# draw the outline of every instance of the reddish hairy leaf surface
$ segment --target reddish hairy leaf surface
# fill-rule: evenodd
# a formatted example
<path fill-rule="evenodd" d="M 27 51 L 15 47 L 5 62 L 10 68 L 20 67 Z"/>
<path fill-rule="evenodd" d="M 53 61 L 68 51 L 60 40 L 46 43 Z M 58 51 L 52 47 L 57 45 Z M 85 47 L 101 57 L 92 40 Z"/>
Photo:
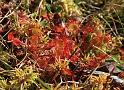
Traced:
<path fill-rule="evenodd" d="M 28 49 L 31 51 L 36 51 L 38 49 L 37 46 L 37 45 L 30 44 L 32 45 L 28 45 Z"/>
<path fill-rule="evenodd" d="M 70 61 L 74 63 L 78 61 L 78 56 L 74 55 L 70 58 Z"/>
<path fill-rule="evenodd" d="M 104 43 L 109 43 L 112 39 L 111 35 L 110 34 L 106 34 L 104 38 Z"/>
<path fill-rule="evenodd" d="M 75 34 L 79 31 L 80 23 L 81 22 L 75 19 L 69 19 L 67 25 L 66 24 L 67 30 L 68 31 Z"/>
<path fill-rule="evenodd" d="M 64 68 L 62 70 L 62 74 L 68 75 L 71 76 L 73 75 L 73 73 L 70 69 Z"/>
<path fill-rule="evenodd" d="M 11 32 L 8 34 L 8 40 L 11 41 L 14 39 L 14 34 L 15 33 Z"/>
<path fill-rule="evenodd" d="M 109 56 L 106 54 L 103 53 L 96 55 L 95 59 L 98 60 L 103 60 L 107 58 Z"/>
<path fill-rule="evenodd" d="M 87 65 L 88 63 L 89 68 L 95 68 L 100 64 L 94 59 L 89 59 Z"/>
<path fill-rule="evenodd" d="M 14 37 L 14 32 L 10 32 L 8 35 L 8 40 L 12 42 L 13 45 L 18 46 L 22 45 L 23 44 L 22 41 L 21 41 L 17 38 Z"/>
<path fill-rule="evenodd" d="M 64 28 L 60 25 L 58 26 L 54 26 L 54 31 L 58 33 L 60 33 L 64 32 Z"/>
<path fill-rule="evenodd" d="M 21 42 L 18 38 L 14 38 L 12 42 L 14 44 L 12 45 L 18 46 L 22 45 L 22 40 Z"/>
<path fill-rule="evenodd" d="M 89 23 L 88 23 L 83 27 L 83 31 L 82 31 L 84 35 L 88 35 L 88 33 L 93 33 L 94 29 L 94 27 Z"/>
<path fill-rule="evenodd" d="M 40 38 L 36 35 L 32 35 L 30 39 L 30 43 L 33 44 L 38 44 L 38 39 Z"/>

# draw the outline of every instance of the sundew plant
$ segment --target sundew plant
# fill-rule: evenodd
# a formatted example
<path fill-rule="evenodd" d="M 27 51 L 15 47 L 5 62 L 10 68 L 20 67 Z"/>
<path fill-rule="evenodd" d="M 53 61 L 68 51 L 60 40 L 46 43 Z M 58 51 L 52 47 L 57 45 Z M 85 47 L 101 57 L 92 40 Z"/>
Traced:
<path fill-rule="evenodd" d="M 124 15 L 123 17 L 124 9 L 124 0 L 0 0 L 0 90 L 124 90 L 124 27 Z"/>

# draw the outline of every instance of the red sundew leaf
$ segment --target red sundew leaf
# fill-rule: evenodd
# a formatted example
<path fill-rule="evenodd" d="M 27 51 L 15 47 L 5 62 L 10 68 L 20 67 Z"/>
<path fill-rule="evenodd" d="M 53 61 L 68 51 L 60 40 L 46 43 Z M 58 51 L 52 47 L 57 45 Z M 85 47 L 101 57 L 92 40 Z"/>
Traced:
<path fill-rule="evenodd" d="M 40 38 L 36 35 L 32 35 L 30 39 L 30 43 L 33 44 L 38 44 L 38 39 Z"/>
<path fill-rule="evenodd" d="M 55 59 L 54 55 L 49 55 L 47 56 L 48 64 L 52 64 L 55 63 Z"/>
<path fill-rule="evenodd" d="M 89 65 L 85 63 L 81 63 L 80 66 L 80 67 L 84 68 L 88 68 L 89 66 Z M 80 71 L 80 70 L 79 69 L 79 71 Z"/>
<path fill-rule="evenodd" d="M 30 44 L 32 45 L 28 45 L 28 49 L 31 51 L 36 51 L 38 49 L 37 46 L 37 45 Z"/>
<path fill-rule="evenodd" d="M 62 46 L 58 45 L 56 45 L 54 52 L 56 58 L 64 58 L 63 51 L 63 50 Z"/>
<path fill-rule="evenodd" d="M 82 33 L 84 33 L 82 34 L 87 36 L 88 33 L 85 29 Z"/>
<path fill-rule="evenodd" d="M 64 44 L 63 40 L 59 37 L 56 37 L 52 42 L 52 44 L 51 44 L 54 48 L 53 53 L 54 53 L 56 58 L 62 57 L 61 58 L 64 56 L 63 53 Z"/>
<path fill-rule="evenodd" d="M 63 39 L 62 37 L 63 43 L 62 50 L 63 48 L 62 52 L 63 50 L 63 55 L 65 58 L 69 58 L 72 51 L 74 47 L 73 42 L 73 41 L 66 37 L 63 37 Z"/>
<path fill-rule="evenodd" d="M 90 68 L 96 68 L 99 64 L 99 62 L 98 62 L 94 59 L 89 59 L 87 64 L 89 67 Z"/>
<path fill-rule="evenodd" d="M 71 41 L 67 36 L 60 35 L 62 36 L 56 36 L 56 38 L 52 40 L 50 40 L 44 48 L 47 49 L 51 49 L 56 58 L 62 58 L 60 59 L 68 58 L 69 58 L 69 57 L 71 53 L 74 48 L 74 44 L 72 39 Z"/>
<path fill-rule="evenodd" d="M 68 44 L 69 46 L 69 43 L 66 39 L 62 42 L 64 43 L 63 48 L 63 55 L 67 58 L 69 58 L 70 54 L 70 50 Z"/>
<path fill-rule="evenodd" d="M 14 39 L 14 33 L 12 32 L 11 31 L 8 35 L 8 39 L 9 41 L 13 41 Z"/>
<path fill-rule="evenodd" d="M 70 58 L 70 61 L 74 63 L 78 61 L 78 56 L 74 55 Z"/>
<path fill-rule="evenodd" d="M 93 27 L 92 26 L 88 26 L 85 28 L 88 32 L 92 33 L 93 31 Z"/>
<path fill-rule="evenodd" d="M 63 55 L 67 58 L 69 58 L 71 54 L 72 50 L 73 51 L 75 47 L 73 40 L 70 40 L 70 39 L 66 37 L 66 38 L 61 39 L 63 40 L 63 45 L 64 43 L 63 48 Z"/>
<path fill-rule="evenodd" d="M 69 23 L 76 23 L 78 21 L 75 19 L 69 19 L 69 21 L 68 19 Z"/>
<path fill-rule="evenodd" d="M 64 32 L 64 28 L 63 27 L 59 25 L 60 26 L 54 26 L 54 31 L 58 33 L 60 33 Z"/>
<path fill-rule="evenodd" d="M 62 74 L 69 75 L 69 76 L 73 76 L 74 73 L 69 69 L 65 68 L 62 69 Z"/>
<path fill-rule="evenodd" d="M 48 50 L 52 48 L 53 47 L 55 47 L 55 41 L 53 40 L 49 40 L 49 43 L 48 41 L 47 45 L 44 46 L 44 49 Z"/>
<path fill-rule="evenodd" d="M 81 22 L 77 19 L 72 18 L 68 20 L 68 25 L 71 24 L 77 24 L 75 25 L 80 26 Z"/>
<path fill-rule="evenodd" d="M 88 35 L 88 33 L 93 33 L 94 31 L 94 29 L 92 25 L 88 22 L 83 28 L 83 32 L 82 30 L 83 34 L 84 35 Z"/>
<path fill-rule="evenodd" d="M 12 42 L 13 45 L 18 46 L 22 45 L 24 43 L 17 38 L 14 38 L 14 32 L 10 32 L 8 35 L 8 40 Z"/>
<path fill-rule="evenodd" d="M 101 43 L 102 45 L 103 37 L 100 35 L 96 35 L 98 36 L 93 37 L 93 39 L 92 39 L 90 44 L 91 44 L 92 47 L 93 45 L 99 47 L 100 47 Z"/>
<path fill-rule="evenodd" d="M 103 60 L 109 57 L 107 56 L 109 55 L 105 54 L 101 53 L 101 54 L 96 55 L 95 59 L 98 60 Z"/>
<path fill-rule="evenodd" d="M 44 69 L 48 67 L 48 60 L 45 59 L 47 58 L 44 58 L 38 57 L 36 60 L 37 63 L 40 68 Z"/>
<path fill-rule="evenodd" d="M 103 63 L 106 58 L 108 58 L 108 55 L 103 53 L 99 53 L 101 54 L 96 55 L 96 57 L 92 58 L 89 59 L 87 63 L 87 64 L 89 67 L 90 68 L 94 68 Z"/>
<path fill-rule="evenodd" d="M 21 42 L 18 38 L 14 38 L 12 42 L 14 44 L 12 45 L 19 46 L 23 44 L 22 41 Z"/>
<path fill-rule="evenodd" d="M 69 19 L 66 25 L 67 29 L 67 31 L 72 32 L 70 33 L 76 34 L 79 30 L 80 25 L 80 21 L 76 19 Z"/>
<path fill-rule="evenodd" d="M 104 38 L 104 42 L 107 43 L 109 43 L 112 39 L 112 38 L 110 34 L 106 34 Z"/>

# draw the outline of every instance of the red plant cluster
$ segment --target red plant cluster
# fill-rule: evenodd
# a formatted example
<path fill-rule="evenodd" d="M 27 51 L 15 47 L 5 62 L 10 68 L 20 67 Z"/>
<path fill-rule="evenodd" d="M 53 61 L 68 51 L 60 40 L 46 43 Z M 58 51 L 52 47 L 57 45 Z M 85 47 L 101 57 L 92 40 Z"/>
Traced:
<path fill-rule="evenodd" d="M 31 54 L 31 58 L 33 58 L 37 63 L 40 68 L 45 69 L 51 66 L 50 65 L 50 64 L 54 64 L 56 61 L 57 60 L 67 60 L 75 65 L 79 60 L 81 64 L 88 68 L 94 68 L 96 67 L 103 62 L 108 57 L 107 55 L 100 52 L 97 53 L 95 52 L 99 50 L 95 50 L 93 46 L 95 46 L 99 48 L 104 44 L 109 45 L 109 44 L 111 41 L 111 37 L 109 34 L 105 34 L 101 32 L 103 31 L 97 31 L 95 27 L 95 22 L 92 21 L 94 20 L 89 21 L 84 25 L 82 25 L 80 21 L 77 19 L 68 19 L 67 22 L 64 23 L 60 21 L 59 23 L 54 23 L 54 25 L 52 25 L 52 30 L 49 31 L 53 32 L 50 34 L 54 34 L 54 37 L 49 37 L 49 39 L 45 42 L 46 43 L 42 42 L 46 34 L 47 33 L 41 30 L 43 30 L 43 26 L 42 29 L 38 22 L 34 22 L 32 21 L 24 15 L 20 15 L 20 12 L 19 14 L 19 19 L 20 27 L 28 24 L 28 27 L 24 30 L 23 30 L 25 35 L 26 34 L 28 37 L 27 47 L 29 51 Z M 25 44 L 23 40 L 21 41 L 19 38 L 15 37 L 15 32 L 10 32 L 8 35 L 8 40 L 12 42 L 12 44 L 16 46 L 20 46 L 23 44 Z M 69 66 L 67 67 L 62 67 L 61 71 L 66 75 L 67 75 L 71 76 L 73 72 L 70 68 Z M 86 59 L 86 63 L 85 61 L 81 61 L 82 59 L 85 60 L 85 58 L 91 49 L 95 51 L 91 52 L 95 55 L 88 55 L 90 56 Z M 49 19 L 48 18 L 44 20 L 47 20 L 49 23 Z M 78 38 L 78 42 L 76 41 L 76 37 Z M 23 34 L 19 32 L 21 36 Z M 82 67 L 84 66 L 79 65 Z"/>
<path fill-rule="evenodd" d="M 93 58 L 91 58 L 89 59 L 87 64 L 89 68 L 94 68 L 102 64 L 106 58 L 107 58 L 109 57 L 105 54 L 102 53 L 97 55 Z"/>
<path fill-rule="evenodd" d="M 14 37 L 14 32 L 10 32 L 8 35 L 8 41 L 10 41 L 14 44 L 12 45 L 19 46 L 23 44 L 23 42 L 19 40 L 19 39 Z"/>

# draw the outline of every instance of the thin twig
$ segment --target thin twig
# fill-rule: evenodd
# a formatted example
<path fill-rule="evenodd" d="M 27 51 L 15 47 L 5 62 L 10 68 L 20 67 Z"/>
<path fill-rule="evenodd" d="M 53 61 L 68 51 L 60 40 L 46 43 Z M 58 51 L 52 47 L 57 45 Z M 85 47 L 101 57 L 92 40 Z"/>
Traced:
<path fill-rule="evenodd" d="M 16 10 L 18 9 L 21 4 L 21 1 L 20 4 L 9 14 L 10 11 L 8 11 L 4 17 L 0 20 L 0 24 L 5 18 L 7 18 L 12 15 L 15 11 Z"/>
<path fill-rule="evenodd" d="M 26 49 L 26 53 L 24 57 L 16 66 L 20 65 L 19 68 L 23 67 L 22 66 L 23 61 L 24 62 L 28 55 L 27 48 Z M 26 38 L 25 46 L 27 46 L 27 40 Z"/>

